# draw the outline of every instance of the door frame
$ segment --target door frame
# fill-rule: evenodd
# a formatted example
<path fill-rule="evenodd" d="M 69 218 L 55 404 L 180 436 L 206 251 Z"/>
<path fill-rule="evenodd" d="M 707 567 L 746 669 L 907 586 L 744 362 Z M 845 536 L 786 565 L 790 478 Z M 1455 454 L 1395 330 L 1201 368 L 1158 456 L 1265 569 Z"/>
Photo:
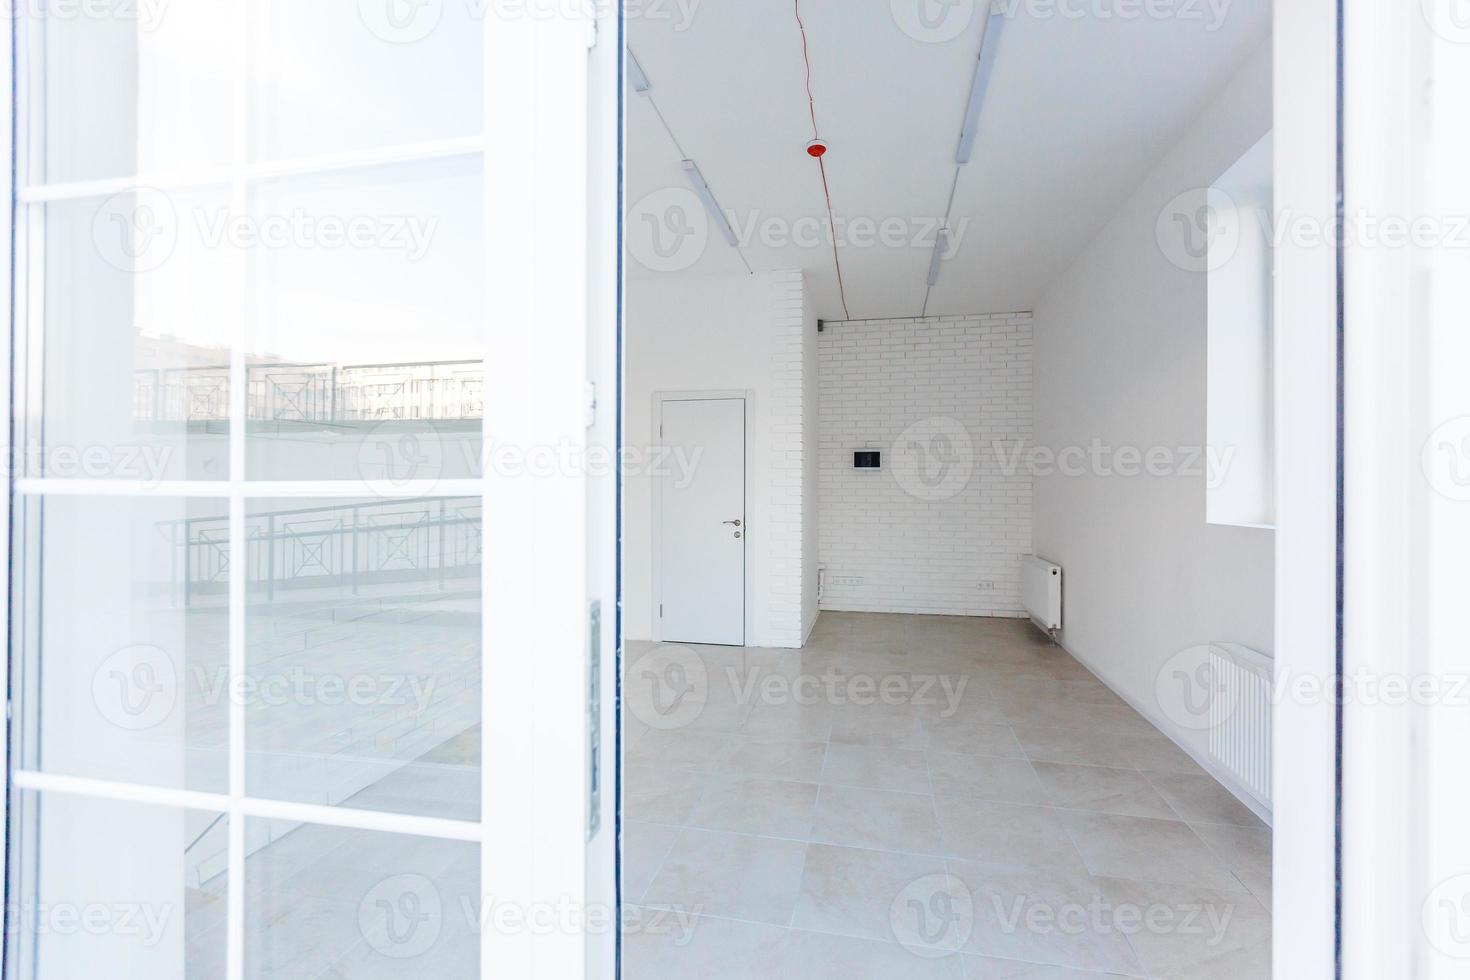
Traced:
<path fill-rule="evenodd" d="M 1277 520 L 1275 579 L 1275 666 L 1278 682 L 1308 676 L 1329 683 L 1342 675 L 1342 498 L 1341 272 L 1337 250 L 1321 244 L 1304 244 L 1287 235 L 1274 251 Z M 1319 980 L 1340 976 L 1342 832 L 1341 828 L 1342 716 L 1331 699 L 1276 697 L 1274 725 L 1272 976 Z M 1339 119 L 1341 86 L 1340 0 L 1275 0 L 1273 11 L 1273 58 L 1274 206 L 1276 214 L 1307 216 L 1328 229 L 1339 216 L 1337 195 L 1342 154 Z"/>
<path fill-rule="evenodd" d="M 653 392 L 649 445 L 658 451 L 664 448 L 660 431 L 664 403 L 672 401 L 742 400 L 744 407 L 744 516 L 743 623 L 742 647 L 751 646 L 754 635 L 754 572 L 759 563 L 754 554 L 752 540 L 759 541 L 760 527 L 752 539 L 750 517 L 753 498 L 752 447 L 751 434 L 755 415 L 754 408 L 755 392 L 750 389 L 687 390 L 661 390 Z M 650 473 L 651 491 L 650 618 L 652 625 L 651 634 L 654 642 L 664 642 L 662 617 L 658 612 L 662 602 L 661 521 L 663 498 L 663 477 Z"/>

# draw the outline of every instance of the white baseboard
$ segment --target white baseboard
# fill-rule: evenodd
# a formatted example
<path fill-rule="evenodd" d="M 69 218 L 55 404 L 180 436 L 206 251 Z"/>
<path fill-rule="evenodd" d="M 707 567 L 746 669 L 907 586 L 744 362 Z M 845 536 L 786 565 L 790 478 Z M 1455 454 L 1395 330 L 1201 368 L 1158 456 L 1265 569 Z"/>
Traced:
<path fill-rule="evenodd" d="M 1209 757 L 1185 744 L 1158 719 L 1153 712 L 1122 690 L 1105 675 L 1096 664 L 1078 653 L 1058 637 L 1052 636 L 1053 642 L 1076 660 L 1162 734 L 1166 737 L 1244 805 L 1254 813 L 1270 828 L 1273 824 L 1272 811 L 1239 785 L 1230 773 Z"/>

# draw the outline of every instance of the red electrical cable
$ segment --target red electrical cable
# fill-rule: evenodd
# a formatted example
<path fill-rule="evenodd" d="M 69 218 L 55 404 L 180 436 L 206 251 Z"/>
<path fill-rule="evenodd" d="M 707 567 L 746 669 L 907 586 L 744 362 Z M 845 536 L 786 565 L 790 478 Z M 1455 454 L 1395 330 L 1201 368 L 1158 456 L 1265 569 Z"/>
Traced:
<path fill-rule="evenodd" d="M 834 263 L 845 317 L 851 318 L 845 295 L 845 288 L 838 250 L 835 222 L 829 186 L 825 168 L 824 157 L 818 153 L 815 157 L 819 165 L 831 232 Z M 812 87 L 812 73 L 805 27 L 800 14 L 800 0 L 794 0 L 795 8 L 795 15 L 802 37 L 802 47 L 806 76 L 806 87 L 813 130 L 813 140 L 821 140 L 816 117 Z"/>

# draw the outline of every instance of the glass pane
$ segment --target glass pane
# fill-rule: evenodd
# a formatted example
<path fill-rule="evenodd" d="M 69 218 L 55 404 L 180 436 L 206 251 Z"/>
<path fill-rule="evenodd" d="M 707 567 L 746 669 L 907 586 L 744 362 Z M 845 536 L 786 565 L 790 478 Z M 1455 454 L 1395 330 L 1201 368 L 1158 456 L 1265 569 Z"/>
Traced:
<path fill-rule="evenodd" d="M 22 644 L 14 665 L 19 705 L 19 763 L 46 772 L 218 792 L 227 791 L 227 584 L 230 573 L 226 501 L 188 498 L 20 497 L 16 525 L 14 596 L 22 619 Z"/>
<path fill-rule="evenodd" d="M 483 133 L 483 41 L 476 3 L 380 1 L 336 3 L 304 3 L 299 0 L 263 0 L 258 5 L 257 35 L 252 39 L 251 102 L 251 158 L 278 159 L 372 149 L 382 146 L 478 136 Z"/>
<path fill-rule="evenodd" d="M 97 200 L 63 202 L 45 206 L 45 284 L 43 349 L 31 353 L 30 362 L 43 365 L 40 399 L 45 426 L 34 420 L 27 428 L 25 472 L 34 477 L 143 480 L 227 478 L 230 338 L 233 304 L 228 297 L 239 292 L 230 271 L 230 258 L 212 235 L 227 203 L 222 190 L 167 194 L 146 189 Z"/>
<path fill-rule="evenodd" d="M 24 9 L 44 10 L 45 17 L 34 22 L 31 52 L 44 60 L 43 70 L 32 74 L 31 117 L 44 120 L 45 131 L 33 131 L 31 184 L 52 183 L 196 169 L 227 164 L 232 153 L 233 27 L 232 0 L 191 0 L 181 3 L 142 0 L 126 3 L 78 3 L 73 0 L 43 0 Z"/>
<path fill-rule="evenodd" d="M 113 980 L 214 980 L 225 977 L 228 818 L 221 814 L 83 797 L 25 792 L 18 795 L 12 839 L 22 841 L 27 859 L 16 863 L 7 900 L 10 975 L 38 980 L 66 980 L 105 976 Z"/>
<path fill-rule="evenodd" d="M 251 250 L 248 465 L 250 478 L 364 480 L 370 490 L 382 481 L 428 494 L 438 480 L 479 474 L 483 343 L 481 174 L 479 161 L 469 158 L 270 182 L 256 189 L 253 210 L 262 228 L 280 231 L 270 246 Z"/>
<path fill-rule="evenodd" d="M 247 791 L 253 795 L 320 804 L 473 820 L 479 816 L 480 632 L 480 499 L 438 498 L 401 501 L 364 499 L 335 501 L 251 500 L 248 505 L 248 577 Z"/>
<path fill-rule="evenodd" d="M 245 929 L 246 977 L 421 978 L 465 978 L 479 976 L 479 847 L 472 843 L 273 821 L 247 821 Z"/>

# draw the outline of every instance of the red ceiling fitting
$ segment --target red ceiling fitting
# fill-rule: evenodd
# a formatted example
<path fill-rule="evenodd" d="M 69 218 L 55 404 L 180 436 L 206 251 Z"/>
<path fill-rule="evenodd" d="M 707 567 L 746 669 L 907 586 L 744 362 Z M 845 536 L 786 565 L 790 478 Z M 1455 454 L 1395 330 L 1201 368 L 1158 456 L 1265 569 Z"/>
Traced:
<path fill-rule="evenodd" d="M 824 158 L 827 151 L 827 144 L 820 136 L 815 110 L 812 88 L 812 73 L 805 27 L 800 14 L 800 0 L 794 0 L 796 18 L 802 37 L 802 47 L 806 76 L 806 87 L 814 139 L 806 146 L 806 151 L 819 165 L 831 232 L 834 263 L 845 317 L 852 318 L 848 310 L 835 228 L 835 222 Z"/>

